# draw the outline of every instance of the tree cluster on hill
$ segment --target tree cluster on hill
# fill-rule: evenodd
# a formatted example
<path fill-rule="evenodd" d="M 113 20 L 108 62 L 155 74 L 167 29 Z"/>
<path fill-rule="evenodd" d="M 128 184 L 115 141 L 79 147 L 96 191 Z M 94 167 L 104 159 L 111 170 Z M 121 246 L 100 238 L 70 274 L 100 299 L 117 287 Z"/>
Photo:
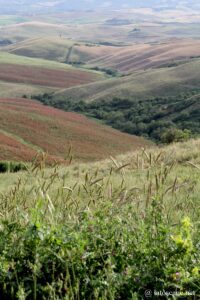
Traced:
<path fill-rule="evenodd" d="M 65 99 L 57 101 L 52 95 L 46 94 L 36 96 L 32 96 L 45 104 L 68 111 L 73 111 L 85 114 L 90 117 L 96 118 L 117 129 L 127 133 L 146 137 L 158 142 L 169 143 L 175 141 L 180 141 L 188 139 L 192 135 L 196 135 L 200 134 L 200 109 L 200 96 L 197 95 L 197 90 L 172 97 L 159 97 L 143 100 L 136 101 L 131 99 L 114 98 L 110 101 L 95 101 L 88 103 L 81 101 L 75 102 L 71 99 Z"/>
<path fill-rule="evenodd" d="M 97 71 L 103 72 L 107 74 L 108 75 L 115 77 L 120 75 L 116 70 L 104 68 L 101 68 L 97 66 L 96 67 L 92 67 L 91 69 Z"/>

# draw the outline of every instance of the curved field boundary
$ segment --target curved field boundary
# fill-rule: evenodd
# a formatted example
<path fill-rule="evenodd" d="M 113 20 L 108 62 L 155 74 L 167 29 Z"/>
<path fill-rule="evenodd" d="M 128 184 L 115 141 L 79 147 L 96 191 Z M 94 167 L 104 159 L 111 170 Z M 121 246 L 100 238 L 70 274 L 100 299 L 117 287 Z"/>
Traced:
<path fill-rule="evenodd" d="M 9 136 L 4 134 L 5 133 L 0 132 L 0 160 L 9 160 L 7 159 L 16 160 L 29 161 L 33 159 L 37 152 L 25 145 L 21 143 L 15 139 Z"/>
<path fill-rule="evenodd" d="M 8 138 L 9 138 L 16 141 L 17 142 L 37 152 L 38 151 L 43 151 L 43 149 L 37 146 L 30 143 L 29 143 L 20 137 L 14 134 L 10 133 L 7 131 L 0 129 L 0 134 L 7 137 Z"/>

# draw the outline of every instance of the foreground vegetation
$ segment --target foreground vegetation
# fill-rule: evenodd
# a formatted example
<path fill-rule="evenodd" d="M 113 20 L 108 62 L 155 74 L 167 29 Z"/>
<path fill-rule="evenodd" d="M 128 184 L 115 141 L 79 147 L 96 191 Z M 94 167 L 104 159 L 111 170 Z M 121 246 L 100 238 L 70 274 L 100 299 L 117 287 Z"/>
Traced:
<path fill-rule="evenodd" d="M 154 291 L 176 292 L 183 295 L 181 299 L 190 299 L 186 292 L 194 293 L 198 299 L 200 292 L 199 214 L 200 210 L 199 194 L 200 190 L 199 180 L 199 167 L 200 159 L 199 152 L 200 140 L 159 149 L 145 150 L 94 164 L 86 164 L 61 167 L 56 166 L 52 169 L 44 169 L 44 159 L 34 163 L 28 173 L 10 174 L 11 190 L 1 194 L 0 203 L 1 207 L 0 232 L 0 299 L 144 299 L 147 290 L 152 292 L 152 298 L 160 299 L 154 295 Z M 6 175 L 0 175 L 0 182 L 7 179 Z M 12 180 L 17 182 L 14 186 Z"/>

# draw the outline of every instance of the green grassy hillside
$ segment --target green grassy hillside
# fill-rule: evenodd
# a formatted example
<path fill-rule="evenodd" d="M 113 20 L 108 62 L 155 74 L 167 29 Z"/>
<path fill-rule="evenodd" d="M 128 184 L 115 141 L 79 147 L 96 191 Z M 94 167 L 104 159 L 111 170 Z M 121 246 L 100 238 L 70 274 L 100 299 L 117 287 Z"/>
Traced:
<path fill-rule="evenodd" d="M 10 53 L 18 55 L 36 58 L 40 58 L 50 60 L 61 62 L 65 61 L 68 54 L 69 49 L 76 43 L 71 40 L 64 39 L 60 37 L 59 38 L 53 37 L 46 38 L 48 37 L 44 38 L 38 38 L 28 39 L 26 40 L 13 45 L 11 45 L 3 49 Z"/>
<path fill-rule="evenodd" d="M 100 45 L 87 42 L 81 42 L 70 39 L 64 38 L 62 36 L 56 37 L 49 36 L 51 37 L 36 38 L 30 39 L 26 39 L 22 41 L 8 46 L 3 48 L 5 52 L 6 51 L 13 54 L 30 57 L 41 58 L 45 59 L 58 61 L 62 62 L 81 63 L 86 63 L 90 60 L 95 58 L 100 57 L 108 52 L 119 49 L 115 47 Z"/>
<path fill-rule="evenodd" d="M 40 58 L 29 57 L 17 55 L 5 52 L 0 52 L 0 64 L 12 64 L 17 65 L 34 66 L 54 69 L 65 70 L 74 69 L 72 66 L 53 61 Z M 88 72 L 90 71 L 85 71 Z"/>
<path fill-rule="evenodd" d="M 84 100 L 88 102 L 96 100 L 110 100 L 114 97 L 138 99 L 146 99 L 150 97 L 177 95 L 179 93 L 188 91 L 198 89 L 200 85 L 200 60 L 196 59 L 195 61 L 190 62 L 177 66 L 168 68 L 168 67 L 157 69 L 153 69 L 145 71 L 139 71 L 131 75 L 90 84 L 84 86 L 79 89 L 73 88 L 62 90 L 56 93 L 54 97 L 57 101 L 67 99 L 75 101 Z"/>
<path fill-rule="evenodd" d="M 54 86 L 53 88 L 51 87 L 35 85 L 24 83 L 14 83 L 10 82 L 0 81 L 0 97 L 23 97 L 21 96 L 26 95 L 30 96 L 34 94 L 43 93 L 51 93 L 56 91 L 57 90 Z"/>

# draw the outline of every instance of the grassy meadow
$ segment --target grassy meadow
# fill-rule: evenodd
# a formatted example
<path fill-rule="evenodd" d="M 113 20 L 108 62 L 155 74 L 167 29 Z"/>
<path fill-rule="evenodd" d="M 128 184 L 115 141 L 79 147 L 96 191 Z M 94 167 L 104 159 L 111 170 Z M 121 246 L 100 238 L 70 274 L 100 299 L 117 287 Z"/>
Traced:
<path fill-rule="evenodd" d="M 69 70 L 74 69 L 72 66 L 54 61 L 49 60 L 40 58 L 33 57 L 29 57 L 17 55 L 5 52 L 0 52 L 0 64 L 5 64 L 22 65 L 27 66 L 38 67 L 42 68 L 42 67 L 46 68 L 62 70 Z M 95 74 L 95 73 L 98 74 L 98 72 L 92 71 L 91 72 Z M 85 72 L 89 72 L 87 69 Z"/>
<path fill-rule="evenodd" d="M 59 62 L 64 62 L 65 60 L 70 47 L 76 42 L 73 42 L 73 41 L 61 38 L 56 38 L 48 37 L 50 38 L 45 37 L 47 38 L 37 38 L 29 39 L 13 45 L 6 47 L 6 50 L 10 53 L 18 55 L 36 58 L 40 58 L 54 61 L 54 60 Z"/>
<path fill-rule="evenodd" d="M 0 278 L 0 299 L 144 299 L 148 290 L 152 295 L 152 299 L 156 299 L 154 292 L 163 290 L 184 295 L 181 299 L 198 299 L 200 294 L 199 219 L 200 206 L 199 201 L 200 187 L 199 183 L 200 161 L 199 151 L 200 143 L 198 139 L 182 144 L 175 144 L 165 147 L 138 151 L 92 164 L 68 164 L 45 169 L 45 158 L 27 166 L 27 171 L 14 174 L 5 174 L 0 176 L 0 187 L 1 223 L 0 230 L 1 240 L 0 245 L 2 254 L 0 260 L 1 271 Z M 196 298 L 187 296 L 186 292 L 191 292 Z"/>
<path fill-rule="evenodd" d="M 24 95 L 30 96 L 34 94 L 42 93 L 51 93 L 56 91 L 58 90 L 54 87 L 51 87 L 35 85 L 31 84 L 24 83 L 18 83 L 10 82 L 0 81 L 0 97 L 21 97 Z"/>

